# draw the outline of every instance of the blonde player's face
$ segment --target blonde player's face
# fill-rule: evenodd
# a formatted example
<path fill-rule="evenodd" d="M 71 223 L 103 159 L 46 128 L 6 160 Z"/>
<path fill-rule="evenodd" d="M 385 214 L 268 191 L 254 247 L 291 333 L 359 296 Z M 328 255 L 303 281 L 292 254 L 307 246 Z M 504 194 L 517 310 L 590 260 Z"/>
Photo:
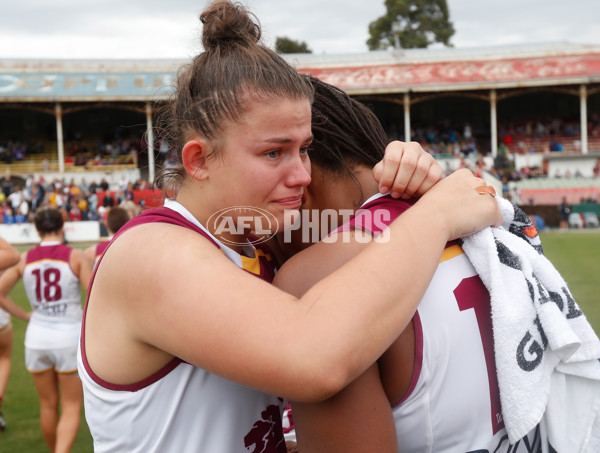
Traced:
<path fill-rule="evenodd" d="M 267 210 L 283 226 L 285 210 L 299 210 L 305 188 L 310 182 L 310 163 L 307 152 L 309 146 L 312 141 L 310 103 L 306 100 L 280 98 L 267 101 L 252 101 L 248 110 L 235 122 L 228 121 L 224 123 L 220 156 L 214 160 L 210 173 L 211 186 L 219 190 L 218 198 L 221 208 L 244 206 Z"/>
<path fill-rule="evenodd" d="M 300 223 L 289 229 L 286 235 L 278 235 L 278 240 L 282 249 L 290 254 L 294 254 L 316 243 L 347 220 L 351 212 L 359 206 L 362 194 L 360 188 L 349 177 L 332 174 L 324 170 L 320 166 L 313 163 L 311 167 L 311 181 L 304 193 L 302 201 Z"/>

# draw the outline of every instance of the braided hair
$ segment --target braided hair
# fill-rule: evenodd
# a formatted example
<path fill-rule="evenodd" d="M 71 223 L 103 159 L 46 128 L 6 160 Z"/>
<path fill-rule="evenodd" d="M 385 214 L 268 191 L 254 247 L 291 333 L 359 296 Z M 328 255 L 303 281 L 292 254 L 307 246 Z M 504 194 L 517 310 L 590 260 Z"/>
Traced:
<path fill-rule="evenodd" d="M 341 177 L 351 177 L 358 185 L 352 169 L 359 164 L 372 167 L 382 159 L 388 141 L 387 136 L 379 120 L 371 110 L 363 104 L 351 98 L 347 93 L 336 87 L 311 76 L 306 76 L 314 88 L 315 94 L 312 106 L 312 128 L 314 139 L 310 149 L 310 155 L 311 163 L 317 165 L 323 170 L 332 176 Z"/>

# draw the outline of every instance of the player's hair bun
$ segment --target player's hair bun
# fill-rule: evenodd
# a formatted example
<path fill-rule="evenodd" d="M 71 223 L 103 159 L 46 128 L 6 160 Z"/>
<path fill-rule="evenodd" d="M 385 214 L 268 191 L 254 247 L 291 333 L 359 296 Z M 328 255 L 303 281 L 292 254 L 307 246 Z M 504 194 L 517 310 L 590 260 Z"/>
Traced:
<path fill-rule="evenodd" d="M 34 216 L 34 221 L 36 229 L 41 233 L 45 234 L 53 232 L 58 232 L 63 227 L 64 221 L 62 213 L 58 209 L 51 207 L 45 207 L 37 210 Z"/>
<path fill-rule="evenodd" d="M 46 218 L 45 220 L 44 218 L 41 224 L 44 230 L 47 231 L 51 231 L 55 228 L 55 224 L 53 220 L 53 219 Z"/>
<path fill-rule="evenodd" d="M 200 15 L 200 19 L 203 24 L 202 43 L 205 50 L 208 51 L 221 48 L 222 49 L 239 45 L 246 46 L 252 45 L 258 43 L 261 37 L 261 31 L 258 19 L 241 4 L 225 0 L 218 0 L 214 2 Z"/>

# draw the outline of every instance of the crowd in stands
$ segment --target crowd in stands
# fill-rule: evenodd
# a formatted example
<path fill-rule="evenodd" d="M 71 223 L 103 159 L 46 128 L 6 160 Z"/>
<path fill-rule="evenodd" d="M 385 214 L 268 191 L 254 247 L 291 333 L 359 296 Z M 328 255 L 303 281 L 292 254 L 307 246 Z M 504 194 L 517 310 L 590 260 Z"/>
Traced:
<path fill-rule="evenodd" d="M 579 119 L 556 118 L 545 120 L 527 118 L 498 124 L 498 153 L 517 154 L 561 152 L 569 152 L 576 153 L 581 152 L 581 135 Z M 488 126 L 484 132 L 478 131 L 469 123 L 454 124 L 447 120 L 433 125 L 424 126 L 416 125 L 411 132 L 411 140 L 419 142 L 429 153 L 436 155 L 443 154 L 457 156 L 468 156 L 489 149 L 490 143 Z M 596 151 L 600 150 L 600 114 L 594 112 L 590 116 L 588 123 L 588 142 Z M 393 138 L 402 136 L 401 131 L 394 125 L 386 127 L 389 136 Z"/>
<path fill-rule="evenodd" d="M 498 123 L 498 144 L 497 157 L 493 166 L 487 169 L 505 183 L 525 179 L 548 177 L 559 178 L 575 178 L 583 176 L 580 171 L 548 174 L 544 168 L 538 166 L 515 169 L 511 157 L 516 154 L 547 153 L 554 152 L 581 153 L 580 124 L 578 119 L 553 118 L 546 121 L 527 119 L 511 122 Z M 470 123 L 455 124 L 445 121 L 432 126 L 422 127 L 417 125 L 411 132 L 411 140 L 419 142 L 423 148 L 434 155 L 444 155 L 461 159 L 461 167 L 467 166 L 477 173 L 486 166 L 480 158 L 483 151 L 490 148 L 489 131 L 475 133 Z M 588 122 L 588 151 L 600 151 L 600 114 L 592 113 Z M 400 130 L 388 126 L 387 131 L 390 138 L 401 136 Z M 600 163 L 596 163 L 593 173 L 594 177 L 600 177 Z M 471 164 L 464 157 L 470 157 Z"/>
<path fill-rule="evenodd" d="M 140 140 L 124 139 L 105 142 L 100 140 L 88 142 L 77 140 L 67 143 L 65 153 L 65 164 L 89 168 L 93 168 L 97 166 L 110 165 L 137 164 L 137 155 L 147 146 Z"/>
<path fill-rule="evenodd" d="M 0 192 L 0 223 L 18 223 L 31 222 L 37 209 L 48 206 L 55 207 L 61 211 L 65 221 L 103 220 L 108 209 L 113 206 L 121 206 L 129 211 L 131 218 L 143 210 L 143 206 L 134 202 L 134 190 L 150 190 L 150 184 L 146 180 L 128 181 L 123 178 L 119 183 L 118 191 L 109 190 L 109 184 L 104 178 L 99 182 L 94 181 L 88 182 L 83 178 L 78 185 L 72 180 L 68 183 L 63 179 L 55 179 L 51 181 L 47 181 L 42 177 L 37 181 L 31 176 L 26 179 L 25 186 L 13 183 L 10 178 L 4 178 Z"/>
<path fill-rule="evenodd" d="M 442 154 L 458 156 L 467 156 L 478 153 L 478 147 L 483 149 L 482 143 L 478 143 L 474 133 L 472 127 L 469 123 L 459 124 L 453 124 L 449 121 L 444 121 L 437 124 L 428 126 L 415 126 L 411 131 L 411 140 L 420 143 L 423 148 L 433 155 L 438 155 Z M 403 135 L 401 131 L 394 125 L 391 125 L 386 128 L 389 139 L 394 139 Z"/>
<path fill-rule="evenodd" d="M 9 164 L 15 161 L 23 161 L 29 156 L 42 153 L 44 152 L 44 147 L 42 142 L 27 142 L 16 140 L 4 139 L 0 139 L 0 163 L 4 163 Z"/>
<path fill-rule="evenodd" d="M 63 178 L 47 181 L 41 176 L 37 181 L 30 175 L 23 186 L 13 182 L 10 178 L 4 178 L 0 190 L 0 223 L 20 223 L 31 222 L 37 209 L 48 206 L 57 207 L 63 214 L 65 221 L 103 220 L 110 207 L 121 206 L 128 210 L 132 218 L 144 209 L 143 202 L 137 205 L 134 200 L 134 190 L 151 190 L 150 184 L 145 180 L 130 181 L 123 179 L 119 182 L 117 190 L 110 190 L 108 182 L 104 178 L 99 182 L 82 180 L 78 185 L 73 180 L 66 182 Z M 480 177 L 485 170 L 496 176 L 503 184 L 504 196 L 512 198 L 508 190 L 508 182 L 546 176 L 539 167 L 525 167 L 519 170 L 499 168 L 495 166 L 488 166 L 480 154 L 474 159 L 468 159 L 464 156 L 460 156 L 459 168 L 469 168 Z M 600 178 L 600 158 L 594 169 L 594 178 Z M 173 150 L 169 149 L 165 154 L 165 165 L 169 165 Z M 564 177 L 572 176 L 565 173 Z"/>
<path fill-rule="evenodd" d="M 86 141 L 78 139 L 65 142 L 65 165 L 72 165 L 91 169 L 98 166 L 111 165 L 137 164 L 138 155 L 146 146 L 141 139 L 117 139 L 109 141 L 95 140 Z M 42 141 L 28 142 L 0 138 L 0 163 L 9 164 L 27 160 L 43 154 L 47 151 Z"/>
<path fill-rule="evenodd" d="M 498 128 L 499 148 L 509 153 L 517 153 L 521 154 L 558 152 L 575 153 L 581 152 L 581 133 L 579 119 L 553 118 L 547 121 L 528 119 L 504 123 L 500 123 Z M 588 142 L 595 146 L 600 142 L 600 117 L 596 114 L 592 114 L 588 126 Z"/>
<path fill-rule="evenodd" d="M 498 122 L 498 154 L 518 154 L 558 152 L 573 153 L 581 152 L 581 140 L 579 119 L 553 117 L 546 120 L 522 118 L 518 120 Z M 481 153 L 486 153 L 490 146 L 489 127 L 465 122 L 455 123 L 445 119 L 433 125 L 423 125 L 415 124 L 411 132 L 411 140 L 419 142 L 432 155 L 475 156 Z M 99 166 L 110 165 L 137 164 L 138 156 L 148 148 L 144 136 L 138 137 L 126 136 L 116 134 L 109 134 L 104 139 L 86 140 L 76 133 L 65 144 L 65 164 L 77 167 L 93 168 Z M 30 156 L 46 152 L 41 141 L 28 142 L 12 140 L 0 137 L 0 163 L 8 163 L 25 160 Z M 600 151 L 600 114 L 591 112 L 588 119 L 588 148 L 592 151 Z M 168 165 L 172 159 L 173 149 L 167 140 L 160 140 L 156 146 L 158 159 Z M 386 128 L 390 138 L 394 139 L 402 136 L 401 126 L 389 123 Z"/>
<path fill-rule="evenodd" d="M 473 130 L 470 123 L 452 124 L 448 121 L 426 127 L 415 127 L 412 131 L 412 140 L 419 142 L 430 154 L 450 156 L 461 159 L 459 166 L 469 168 L 479 175 L 485 170 L 496 176 L 505 186 L 511 181 L 544 177 L 563 178 L 581 177 L 581 172 L 548 175 L 542 167 L 524 167 L 517 170 L 511 162 L 510 155 L 557 151 L 580 151 L 580 128 L 578 120 L 555 118 L 548 121 L 526 120 L 498 123 L 498 152 L 493 166 L 486 165 L 481 150 L 489 148 L 489 140 Z M 5 179 L 0 191 L 0 223 L 18 223 L 30 221 L 37 208 L 50 205 L 61 209 L 67 221 L 92 220 L 101 219 L 108 206 L 127 204 L 133 215 L 142 208 L 133 202 L 133 190 L 150 188 L 147 181 L 121 181 L 116 200 L 109 196 L 99 201 L 98 193 L 109 189 L 106 180 L 88 183 L 83 180 L 81 184 L 67 183 L 63 180 L 46 181 L 42 178 L 35 182 L 30 175 L 24 188 L 14 184 L 9 179 Z M 110 140 L 83 140 L 79 136 L 65 143 L 65 164 L 92 169 L 98 166 L 121 164 L 137 164 L 138 154 L 147 148 L 143 139 L 117 138 Z M 44 144 L 40 141 L 25 142 L 0 138 L 0 163 L 10 163 L 24 160 L 33 155 L 44 153 Z M 176 152 L 166 139 L 157 143 L 157 163 L 168 167 L 177 162 Z M 589 120 L 588 138 L 600 151 L 600 115 L 593 113 Z M 593 171 L 594 178 L 600 178 L 600 158 Z M 400 131 L 388 128 L 389 137 L 400 137 Z"/>

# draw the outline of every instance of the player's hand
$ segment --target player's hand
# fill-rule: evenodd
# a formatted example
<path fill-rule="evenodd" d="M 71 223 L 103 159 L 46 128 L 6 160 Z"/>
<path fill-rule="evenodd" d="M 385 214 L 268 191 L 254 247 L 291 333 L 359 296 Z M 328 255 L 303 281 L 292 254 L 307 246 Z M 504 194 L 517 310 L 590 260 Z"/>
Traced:
<path fill-rule="evenodd" d="M 392 197 L 396 198 L 401 197 L 405 199 L 415 196 L 421 196 L 442 178 L 443 173 L 442 169 L 433 156 L 424 150 L 418 142 L 407 142 L 393 141 L 386 148 L 384 158 L 373 169 L 374 180 L 379 183 L 380 192 L 385 193 L 390 192 Z"/>
<path fill-rule="evenodd" d="M 483 179 L 476 177 L 470 169 L 461 169 L 452 173 L 437 184 L 418 201 L 416 205 L 427 206 L 427 213 L 433 222 L 447 228 L 448 240 L 456 239 L 472 234 L 489 226 L 500 226 L 503 220 L 501 213 L 494 195 Z"/>

